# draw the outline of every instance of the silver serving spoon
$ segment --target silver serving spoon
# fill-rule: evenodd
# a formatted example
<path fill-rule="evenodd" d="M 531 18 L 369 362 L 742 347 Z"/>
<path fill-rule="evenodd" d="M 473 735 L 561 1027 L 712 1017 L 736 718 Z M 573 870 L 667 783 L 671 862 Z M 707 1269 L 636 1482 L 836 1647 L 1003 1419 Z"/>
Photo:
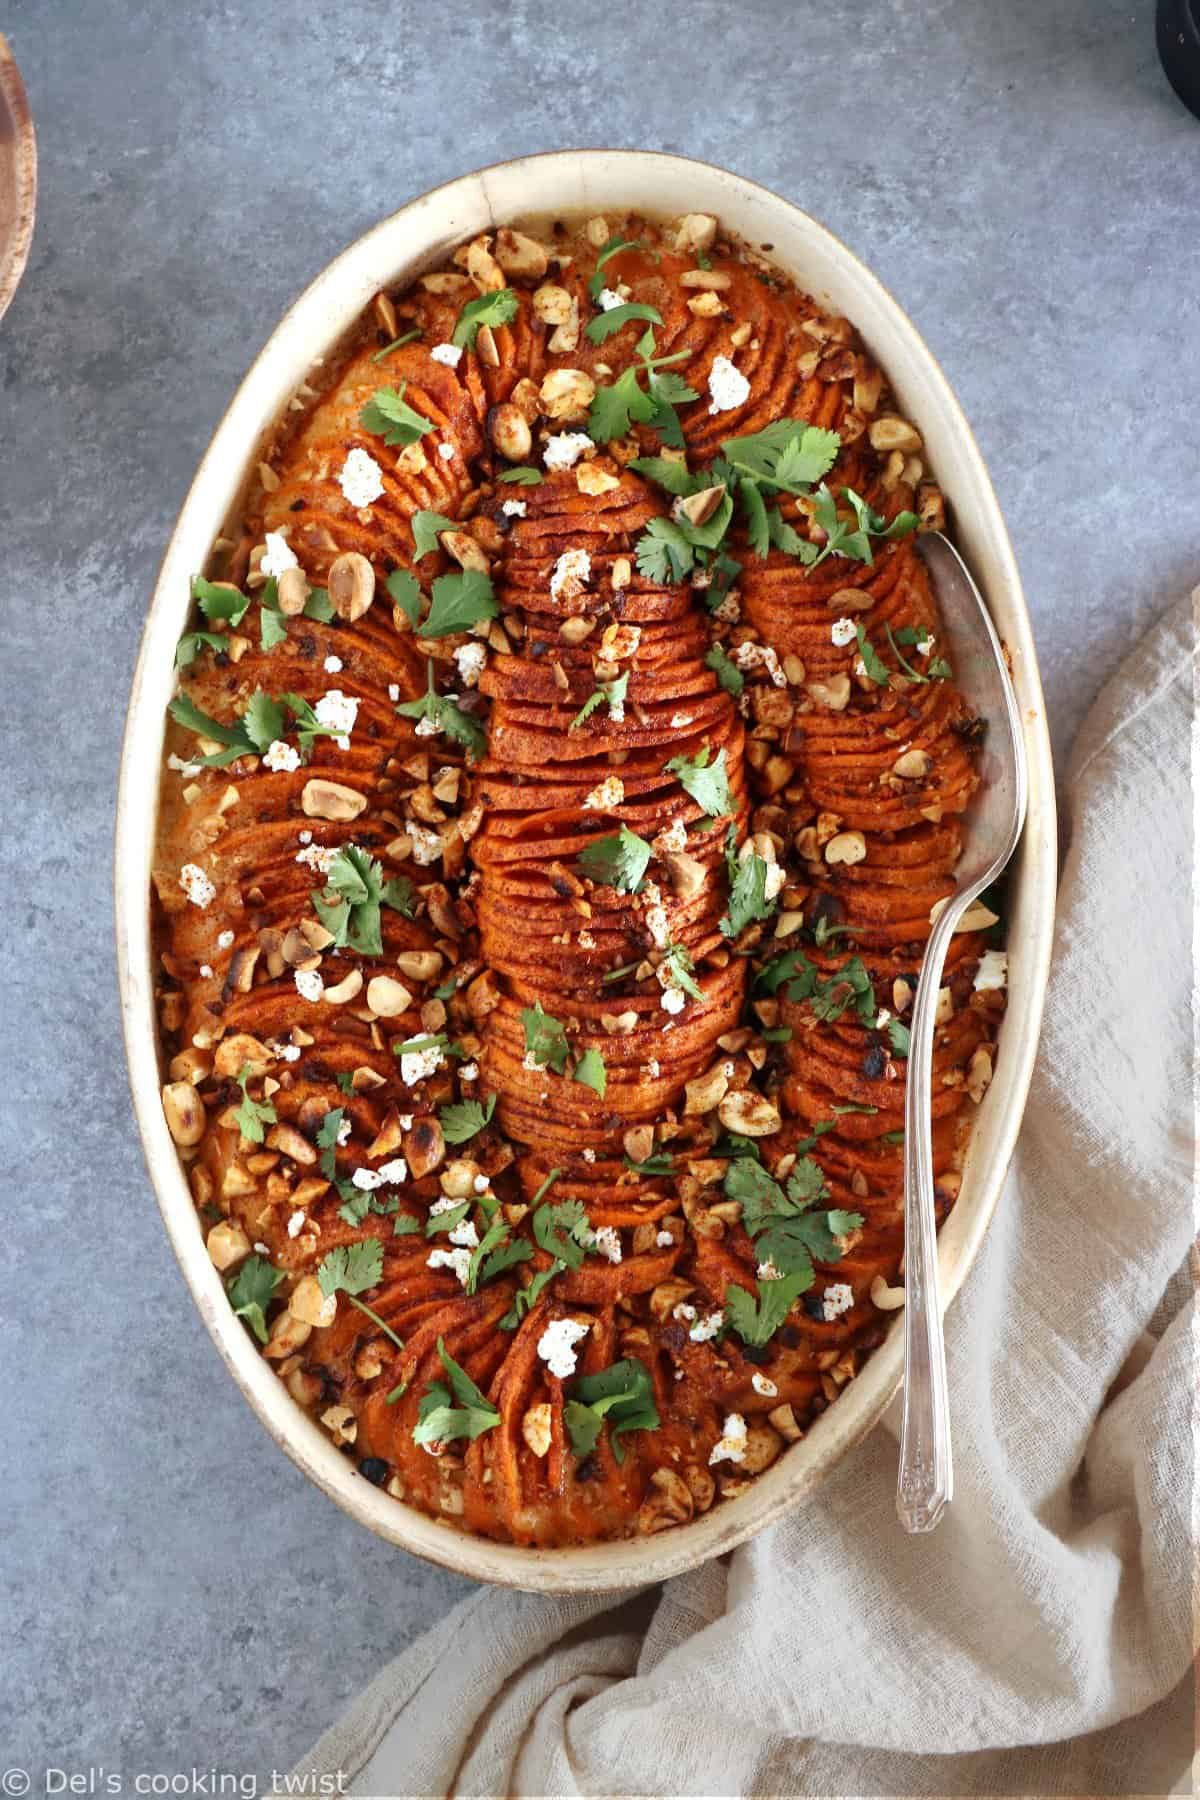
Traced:
<path fill-rule="evenodd" d="M 956 872 L 958 887 L 936 918 L 924 955 L 911 1021 L 905 1116 L 905 1359 L 903 1421 L 897 1493 L 897 1514 L 908 1532 L 931 1532 L 952 1497 L 953 1477 L 946 1368 L 940 1303 L 932 1159 L 931 1087 L 935 1014 L 946 950 L 963 913 L 1006 866 L 1018 842 L 1027 807 L 1027 773 L 1017 703 L 1005 659 L 979 590 L 956 550 L 942 534 L 930 531 L 919 538 L 953 656 L 954 680 L 975 714 L 988 722 L 979 771 L 983 777 L 967 817 L 964 850 Z"/>

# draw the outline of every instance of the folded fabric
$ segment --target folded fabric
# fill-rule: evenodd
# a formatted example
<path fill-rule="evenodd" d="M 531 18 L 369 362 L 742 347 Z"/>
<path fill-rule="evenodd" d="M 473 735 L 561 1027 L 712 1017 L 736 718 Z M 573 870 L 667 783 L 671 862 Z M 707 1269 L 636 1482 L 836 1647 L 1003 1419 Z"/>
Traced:
<path fill-rule="evenodd" d="M 1195 1296 L 1193 1194 L 1189 735 L 1195 643 L 1191 607 L 1177 608 L 1155 629 L 1096 703 L 1072 756 L 1065 799 L 1067 850 L 1042 1044 L 1019 1147 L 987 1242 L 946 1323 L 957 1464 L 955 1502 L 933 1536 L 908 1538 L 894 1519 L 897 1407 L 805 1505 L 730 1557 L 640 1595 L 550 1598 L 480 1590 L 390 1665 L 299 1766 L 297 1776 L 341 1771 L 353 1795 L 1163 1794 L 1183 1789 L 1193 1745 L 1191 1537 Z"/>

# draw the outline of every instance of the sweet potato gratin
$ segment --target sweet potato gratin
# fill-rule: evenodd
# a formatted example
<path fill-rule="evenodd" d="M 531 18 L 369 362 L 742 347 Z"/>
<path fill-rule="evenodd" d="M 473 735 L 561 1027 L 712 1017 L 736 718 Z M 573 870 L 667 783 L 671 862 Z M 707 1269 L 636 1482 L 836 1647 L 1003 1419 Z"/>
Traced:
<path fill-rule="evenodd" d="M 157 869 L 167 1113 L 228 1298 L 294 1395 L 374 1484 L 450 1524 L 519 1544 L 564 1545 L 688 1522 L 769 1465 L 852 1380 L 901 1299 L 903 1104 L 908 1013 L 931 916 L 952 891 L 981 729 L 959 695 L 914 535 L 944 520 L 921 444 L 846 319 L 829 316 L 705 214 L 666 224 L 603 221 L 479 237 L 400 295 L 380 294 L 356 341 L 312 371 L 260 466 L 242 541 L 222 540 L 183 642 Z M 953 1203 L 964 1125 L 987 1085 L 1004 984 L 1004 954 L 983 948 L 994 916 L 977 905 L 953 943 L 939 1009 L 934 1099 L 939 1206 Z"/>

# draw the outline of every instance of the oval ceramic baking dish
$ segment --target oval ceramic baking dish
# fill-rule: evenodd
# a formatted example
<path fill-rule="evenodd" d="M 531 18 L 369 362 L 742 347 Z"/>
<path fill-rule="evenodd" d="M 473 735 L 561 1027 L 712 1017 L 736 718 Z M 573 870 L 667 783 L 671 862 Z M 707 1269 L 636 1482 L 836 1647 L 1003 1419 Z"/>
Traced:
<path fill-rule="evenodd" d="M 743 1495 L 671 1534 L 555 1550 L 526 1549 L 467 1536 L 394 1500 L 365 1480 L 289 1396 L 228 1305 L 162 1113 L 148 896 L 166 707 L 174 688 L 174 651 L 188 612 L 191 576 L 205 567 L 212 543 L 236 513 L 257 446 L 317 356 L 341 337 L 380 288 L 402 285 L 479 231 L 541 215 L 711 212 L 752 245 L 769 246 L 772 259 L 822 304 L 851 318 L 923 436 L 953 513 L 959 545 L 982 587 L 1012 661 L 1030 769 L 1030 812 L 1011 885 L 1009 1001 L 995 1078 L 974 1125 L 960 1197 L 940 1237 L 941 1275 L 947 1302 L 965 1279 L 997 1201 L 1016 1136 L 1034 1059 L 1050 949 L 1056 862 L 1052 771 L 1037 666 L 1017 569 L 987 471 L 963 414 L 928 349 L 895 301 L 841 243 L 804 212 L 755 184 L 711 165 L 647 152 L 572 151 L 523 159 L 469 175 L 419 198 L 366 234 L 325 269 L 289 311 L 246 376 L 202 461 L 167 548 L 148 618 L 134 681 L 124 746 L 117 823 L 116 906 L 123 1015 L 134 1102 L 152 1179 L 173 1245 L 200 1311 L 230 1371 L 278 1444 L 346 1511 L 383 1538 L 467 1576 L 536 1591 L 624 1589 L 675 1574 L 739 1544 L 812 1491 L 839 1458 L 877 1422 L 901 1378 L 902 1342 L 897 1326 L 834 1407 Z"/>

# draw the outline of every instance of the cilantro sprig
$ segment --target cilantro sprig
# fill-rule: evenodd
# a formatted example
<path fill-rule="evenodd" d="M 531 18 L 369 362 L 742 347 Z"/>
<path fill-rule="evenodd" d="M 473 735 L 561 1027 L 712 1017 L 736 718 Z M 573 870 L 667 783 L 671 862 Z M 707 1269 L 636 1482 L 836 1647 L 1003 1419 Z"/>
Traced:
<path fill-rule="evenodd" d="M 446 574 L 433 581 L 431 607 L 426 620 L 416 628 L 418 637 L 440 637 L 469 630 L 476 625 L 496 618 L 500 611 L 490 578 L 480 570 L 466 569 L 458 572 Z"/>
<path fill-rule="evenodd" d="M 226 1282 L 226 1291 L 236 1316 L 241 1317 L 260 1342 L 266 1344 L 268 1337 L 265 1316 L 265 1310 L 283 1276 L 283 1271 L 277 1269 L 258 1254 L 252 1254 Z"/>
<path fill-rule="evenodd" d="M 416 897 L 411 881 L 404 877 L 385 878 L 381 863 L 361 847 L 352 844 L 340 847 L 330 862 L 325 892 L 313 895 L 313 905 L 323 925 L 333 934 L 335 947 L 350 947 L 366 957 L 382 956 L 381 906 L 386 906 L 407 918 L 414 918 Z"/>
<path fill-rule="evenodd" d="M 621 714 L 627 695 L 630 674 L 626 672 L 609 681 L 599 683 L 569 725 L 568 731 L 572 732 L 585 724 L 602 705 L 608 705 L 610 717 Z"/>
<path fill-rule="evenodd" d="M 453 329 L 451 341 L 454 346 L 474 349 L 478 332 L 481 326 L 495 327 L 510 323 L 518 314 L 519 300 L 515 289 L 505 288 L 479 295 L 465 304 Z"/>
<path fill-rule="evenodd" d="M 624 1458 L 624 1447 L 619 1441 L 622 1436 L 634 1430 L 656 1430 L 661 1422 L 655 1401 L 653 1383 L 649 1370 L 640 1360 L 630 1357 L 592 1375 L 580 1376 L 572 1385 L 564 1410 L 564 1421 L 574 1454 L 582 1459 L 595 1448 L 606 1418 L 610 1429 L 610 1440 L 615 1460 L 620 1464 Z"/>
<path fill-rule="evenodd" d="M 248 1084 L 253 1072 L 250 1063 L 244 1063 L 236 1078 L 242 1093 L 242 1100 L 236 1112 L 236 1120 L 241 1136 L 251 1143 L 263 1143 L 265 1136 L 265 1125 L 277 1122 L 276 1109 L 270 1101 L 256 1101 L 248 1093 Z"/>
<path fill-rule="evenodd" d="M 622 824 L 617 833 L 594 841 L 580 850 L 577 861 L 584 874 L 597 883 L 625 892 L 636 892 L 644 877 L 653 852 L 648 842 Z"/>
<path fill-rule="evenodd" d="M 395 710 L 399 715 L 420 720 L 428 718 L 434 722 L 436 729 L 464 747 L 473 759 L 481 758 L 486 748 L 486 732 L 478 719 L 462 710 L 451 696 L 439 694 L 435 686 L 434 665 L 431 659 L 427 672 L 428 687 L 425 695 L 416 700 L 397 704 Z"/>
<path fill-rule="evenodd" d="M 417 1445 L 444 1442 L 464 1437 L 473 1440 L 500 1424 L 500 1413 L 446 1349 L 444 1339 L 439 1335 L 436 1348 L 448 1383 L 436 1382 L 430 1384 L 418 1403 L 418 1421 L 413 1431 L 413 1440 Z"/>
<path fill-rule="evenodd" d="M 746 856 L 739 853 L 735 831 L 731 825 L 726 838 L 726 861 L 729 884 L 729 896 L 727 912 L 720 921 L 720 929 L 726 937 L 737 938 L 751 923 L 769 918 L 777 906 L 777 899 L 767 897 L 769 865 L 753 848 Z"/>
<path fill-rule="evenodd" d="M 439 1110 L 439 1117 L 445 1142 L 454 1145 L 466 1142 L 483 1131 L 490 1122 L 495 1110 L 497 1097 L 494 1093 L 488 1098 L 486 1105 L 474 1100 L 469 1100 L 448 1104 Z"/>
<path fill-rule="evenodd" d="M 665 769 L 677 776 L 685 790 L 710 818 L 724 817 L 737 812 L 737 805 L 730 786 L 724 748 L 712 759 L 710 748 L 706 745 L 693 757 L 682 755 L 669 760 Z"/>
<path fill-rule="evenodd" d="M 435 428 L 433 422 L 418 412 L 403 399 L 408 384 L 402 380 L 398 388 L 379 388 L 360 414 L 360 424 L 368 433 L 382 437 L 386 445 L 407 447 Z"/>

